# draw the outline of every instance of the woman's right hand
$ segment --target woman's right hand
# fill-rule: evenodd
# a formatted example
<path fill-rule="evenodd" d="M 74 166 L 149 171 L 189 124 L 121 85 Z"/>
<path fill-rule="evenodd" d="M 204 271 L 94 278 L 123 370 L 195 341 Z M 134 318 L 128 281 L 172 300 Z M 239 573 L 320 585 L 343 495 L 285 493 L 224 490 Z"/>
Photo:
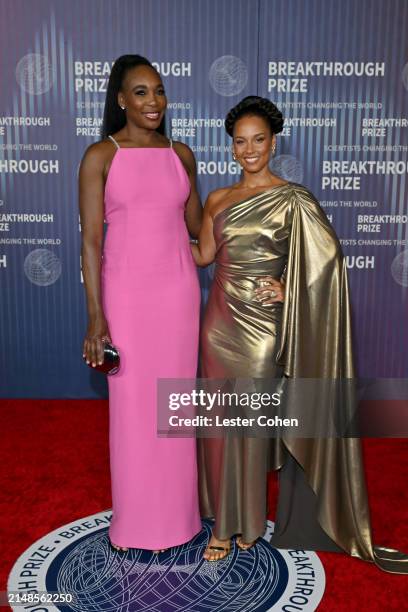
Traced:
<path fill-rule="evenodd" d="M 89 323 L 83 346 L 83 356 L 87 364 L 91 364 L 93 368 L 97 365 L 102 365 L 104 360 L 104 343 L 108 342 L 112 343 L 107 322 L 103 316 L 92 320 Z"/>

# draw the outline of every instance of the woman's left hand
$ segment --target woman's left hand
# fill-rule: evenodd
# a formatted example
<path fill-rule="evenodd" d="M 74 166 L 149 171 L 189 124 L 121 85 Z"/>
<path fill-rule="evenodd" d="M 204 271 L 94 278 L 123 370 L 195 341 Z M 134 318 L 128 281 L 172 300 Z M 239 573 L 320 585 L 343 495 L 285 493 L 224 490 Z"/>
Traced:
<path fill-rule="evenodd" d="M 258 282 L 260 286 L 259 288 L 255 289 L 255 299 L 260 302 L 264 305 L 268 304 L 272 304 L 278 302 L 284 302 L 285 296 L 285 286 L 279 281 L 270 276 L 266 276 L 258 279 Z"/>

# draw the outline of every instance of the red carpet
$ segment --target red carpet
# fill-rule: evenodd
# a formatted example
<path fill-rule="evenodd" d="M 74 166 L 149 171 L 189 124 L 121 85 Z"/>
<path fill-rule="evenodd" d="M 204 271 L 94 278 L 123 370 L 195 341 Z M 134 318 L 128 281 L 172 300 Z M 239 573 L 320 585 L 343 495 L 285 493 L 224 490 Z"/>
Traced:
<path fill-rule="evenodd" d="M 7 577 L 16 558 L 35 540 L 51 530 L 76 519 L 110 507 L 108 447 L 107 429 L 108 425 L 107 401 L 56 400 L 0 400 L 0 421 L 2 440 L 0 452 L 1 472 L 0 532 L 2 545 L 0 559 L 0 590 L 5 590 Z M 408 550 L 408 439 L 365 440 L 366 463 L 375 543 Z M 408 590 L 408 577 L 383 573 L 374 566 L 346 556 L 326 553 L 320 555 L 326 572 L 327 588 L 319 611 L 405 610 Z M 275 485 L 271 476 L 270 501 L 273 507 Z"/>

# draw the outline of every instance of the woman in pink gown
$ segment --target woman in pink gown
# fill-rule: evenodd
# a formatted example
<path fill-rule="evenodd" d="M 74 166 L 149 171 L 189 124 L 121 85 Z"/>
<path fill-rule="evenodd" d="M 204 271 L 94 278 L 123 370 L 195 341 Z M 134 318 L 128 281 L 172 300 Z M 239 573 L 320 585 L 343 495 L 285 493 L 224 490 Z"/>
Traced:
<path fill-rule="evenodd" d="M 113 514 L 109 533 L 112 546 L 124 550 L 130 547 L 159 551 L 189 541 L 201 528 L 197 496 L 195 440 L 157 438 L 156 384 L 158 378 L 195 378 L 197 361 L 200 295 L 197 274 L 189 246 L 189 232 L 196 237 L 201 221 L 201 207 L 195 185 L 195 161 L 190 149 L 181 143 L 173 143 L 164 136 L 164 115 L 167 101 L 160 76 L 146 59 L 134 54 L 120 57 L 114 64 L 108 86 L 104 120 L 104 139 L 88 148 L 81 165 L 80 180 L 80 204 L 83 244 L 82 253 L 89 322 L 84 345 L 84 357 L 94 366 L 103 360 L 103 342 L 109 340 L 118 348 L 121 356 L 121 370 L 109 378 L 110 452 Z M 108 225 L 103 247 L 103 219 Z"/>

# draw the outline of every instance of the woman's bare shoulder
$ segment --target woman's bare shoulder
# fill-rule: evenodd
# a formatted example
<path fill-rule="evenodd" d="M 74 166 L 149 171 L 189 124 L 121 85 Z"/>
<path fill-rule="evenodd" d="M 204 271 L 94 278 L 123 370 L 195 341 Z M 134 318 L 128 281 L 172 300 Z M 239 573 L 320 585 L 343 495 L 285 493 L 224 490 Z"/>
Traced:
<path fill-rule="evenodd" d="M 116 152 L 116 148 L 112 141 L 108 139 L 103 140 L 92 144 L 85 150 L 83 157 L 83 161 L 94 162 L 98 162 L 105 161 L 111 157 Z"/>
<path fill-rule="evenodd" d="M 172 141 L 172 146 L 174 150 L 181 160 L 187 170 L 189 174 L 196 173 L 196 163 L 193 151 L 192 151 L 188 145 L 179 141 Z"/>
<path fill-rule="evenodd" d="M 116 152 L 116 146 L 108 139 L 103 140 L 92 144 L 86 149 L 81 162 L 81 168 L 96 169 L 100 169 L 104 170 L 110 163 Z"/>
<path fill-rule="evenodd" d="M 209 213 L 225 198 L 230 191 L 232 187 L 223 187 L 225 188 L 220 188 L 213 191 L 209 193 L 205 205 L 205 207 Z"/>

